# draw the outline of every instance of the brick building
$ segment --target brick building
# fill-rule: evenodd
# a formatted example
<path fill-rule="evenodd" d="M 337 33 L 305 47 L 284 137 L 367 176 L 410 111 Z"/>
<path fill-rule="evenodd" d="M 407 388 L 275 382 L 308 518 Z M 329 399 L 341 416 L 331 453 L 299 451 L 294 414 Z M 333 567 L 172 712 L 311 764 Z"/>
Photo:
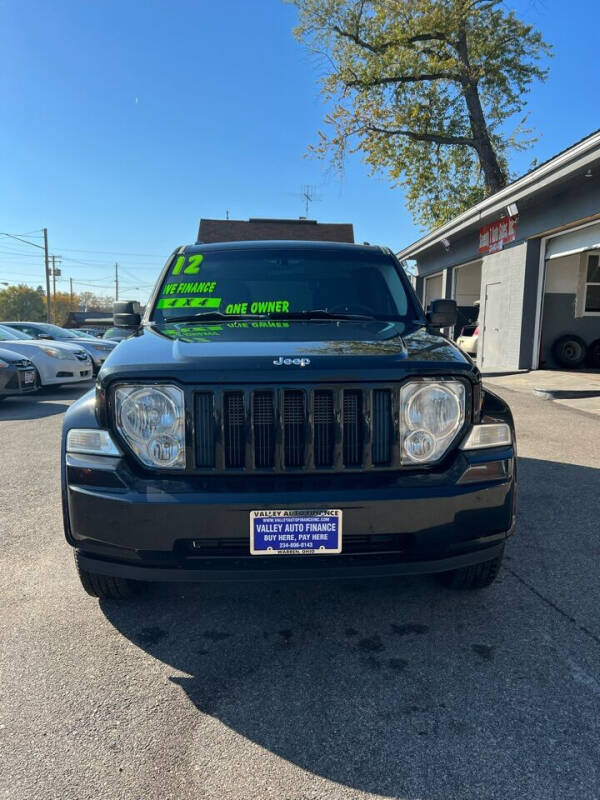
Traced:
<path fill-rule="evenodd" d="M 315 220 L 301 218 L 297 219 L 275 219 L 251 218 L 247 221 L 239 220 L 233 220 L 201 219 L 198 232 L 197 243 L 205 243 L 262 240 L 294 240 L 340 242 L 354 243 L 353 224 L 325 223 L 319 223 Z"/>

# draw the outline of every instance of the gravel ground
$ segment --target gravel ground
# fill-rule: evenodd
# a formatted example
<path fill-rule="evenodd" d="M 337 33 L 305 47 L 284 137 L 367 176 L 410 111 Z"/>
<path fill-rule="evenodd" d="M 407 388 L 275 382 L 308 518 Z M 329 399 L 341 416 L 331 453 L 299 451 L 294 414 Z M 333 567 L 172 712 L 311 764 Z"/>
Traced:
<path fill-rule="evenodd" d="M 600 797 L 600 589 L 599 578 L 600 419 L 526 395 L 501 390 L 514 409 L 519 439 L 520 510 L 517 535 L 510 542 L 503 572 L 493 587 L 481 593 L 454 593 L 440 587 L 430 577 L 325 583 L 154 586 L 144 598 L 127 605 L 95 601 L 81 591 L 62 532 L 59 493 L 59 434 L 63 414 L 77 390 L 4 401 L 0 406 L 0 538 L 2 573 L 0 592 L 0 796 L 16 800 L 215 799 L 340 800 L 344 798 L 405 798 L 409 800 L 587 800 Z"/>

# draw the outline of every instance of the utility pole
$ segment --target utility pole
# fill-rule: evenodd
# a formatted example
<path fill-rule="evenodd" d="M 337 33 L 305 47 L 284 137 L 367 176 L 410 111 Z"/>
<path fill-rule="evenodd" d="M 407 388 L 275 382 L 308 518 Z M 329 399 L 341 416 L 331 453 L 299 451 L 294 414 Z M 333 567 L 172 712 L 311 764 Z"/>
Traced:
<path fill-rule="evenodd" d="M 48 244 L 47 229 L 43 227 L 44 245 L 45 271 L 46 279 L 46 312 L 47 322 L 51 322 L 50 303 L 50 278 L 49 263 Z"/>
<path fill-rule="evenodd" d="M 56 305 L 56 276 L 55 257 L 56 256 L 52 255 L 52 266 L 53 288 L 53 302 L 54 308 Z"/>
<path fill-rule="evenodd" d="M 119 286 L 118 267 L 118 263 L 115 263 L 115 300 L 118 301 L 119 297 Z"/>

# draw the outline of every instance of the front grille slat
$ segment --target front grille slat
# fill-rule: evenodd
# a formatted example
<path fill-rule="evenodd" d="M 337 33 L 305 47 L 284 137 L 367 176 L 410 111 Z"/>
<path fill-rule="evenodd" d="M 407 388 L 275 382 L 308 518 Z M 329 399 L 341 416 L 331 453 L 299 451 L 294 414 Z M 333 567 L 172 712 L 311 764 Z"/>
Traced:
<path fill-rule="evenodd" d="M 197 466 L 202 467 L 215 467 L 215 419 L 213 397 L 212 393 L 202 393 L 196 395 L 196 458 Z"/>
<path fill-rule="evenodd" d="M 246 433 L 244 393 L 240 391 L 226 392 L 224 398 L 224 419 L 225 441 L 225 465 L 230 468 L 242 468 L 245 464 L 245 455 Z"/>
<path fill-rule="evenodd" d="M 314 462 L 316 467 L 329 467 L 333 465 L 335 437 L 335 422 L 333 392 L 329 390 L 315 390 L 313 404 Z"/>
<path fill-rule="evenodd" d="M 374 465 L 387 465 L 390 461 L 391 457 L 392 439 L 392 433 L 391 400 L 390 391 L 386 389 L 376 389 L 373 393 L 373 429 L 372 452 L 372 461 Z"/>
<path fill-rule="evenodd" d="M 284 449 L 284 463 L 286 467 L 300 467 L 304 465 L 305 442 L 305 422 L 306 412 L 305 393 L 300 390 L 283 390 L 283 427 Z"/>
<path fill-rule="evenodd" d="M 253 393 L 252 406 L 252 423 L 251 428 L 254 434 L 254 462 L 257 468 L 269 468 L 274 466 L 275 454 L 275 437 L 276 433 L 274 395 L 274 391 L 258 391 Z"/>
<path fill-rule="evenodd" d="M 358 389 L 344 390 L 343 399 L 343 461 L 345 466 L 356 466 L 361 463 L 362 453 L 362 438 L 363 434 L 362 415 L 362 392 Z"/>

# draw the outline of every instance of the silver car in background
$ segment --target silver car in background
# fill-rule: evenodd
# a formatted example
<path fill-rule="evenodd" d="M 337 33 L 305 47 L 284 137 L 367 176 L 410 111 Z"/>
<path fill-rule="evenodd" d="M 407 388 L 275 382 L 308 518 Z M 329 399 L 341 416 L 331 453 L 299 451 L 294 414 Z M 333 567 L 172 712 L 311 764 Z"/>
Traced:
<path fill-rule="evenodd" d="M 87 352 L 77 345 L 62 342 L 35 340 L 23 333 L 12 330 L 0 323 L 0 347 L 23 356 L 31 361 L 36 368 L 41 386 L 77 383 L 90 380 L 93 376 L 93 369 L 91 360 Z"/>
<path fill-rule="evenodd" d="M 78 345 L 88 353 L 93 363 L 94 373 L 97 373 L 108 356 L 116 346 L 115 342 L 79 336 L 72 331 L 50 323 L 19 321 L 1 322 L 3 326 L 12 328 L 16 332 L 22 332 L 36 339 L 51 340 Z"/>

